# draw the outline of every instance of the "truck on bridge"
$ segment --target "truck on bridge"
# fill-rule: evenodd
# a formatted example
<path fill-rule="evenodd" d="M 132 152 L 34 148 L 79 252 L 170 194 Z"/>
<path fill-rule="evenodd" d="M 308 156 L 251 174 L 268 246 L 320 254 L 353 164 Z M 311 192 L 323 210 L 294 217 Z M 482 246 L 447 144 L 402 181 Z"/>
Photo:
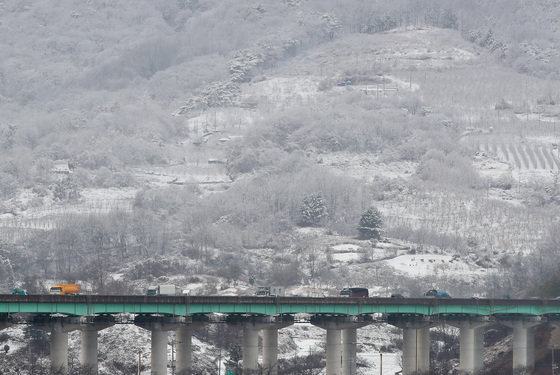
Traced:
<path fill-rule="evenodd" d="M 255 294 L 257 296 L 285 296 L 285 291 L 283 287 L 277 286 L 259 286 Z"/>
<path fill-rule="evenodd" d="M 28 295 L 28 293 L 26 289 L 18 288 L 19 287 L 14 287 L 12 293 L 12 295 Z"/>
<path fill-rule="evenodd" d="M 451 298 L 451 297 L 448 292 L 444 291 L 439 291 L 435 289 L 431 289 L 424 294 L 424 296 L 428 297 L 443 298 Z"/>
<path fill-rule="evenodd" d="M 147 290 L 146 295 L 151 296 L 170 296 L 181 295 L 182 293 L 182 289 L 172 284 L 164 284 L 162 285 L 153 285 L 148 287 Z"/>
<path fill-rule="evenodd" d="M 57 284 L 59 285 L 52 286 L 49 291 L 50 294 L 61 295 L 75 295 L 79 294 L 79 286 L 76 284 Z"/>
<path fill-rule="evenodd" d="M 353 287 L 351 288 L 345 288 L 340 291 L 340 296 L 351 297 L 369 297 L 369 292 L 367 288 L 357 287 Z"/>

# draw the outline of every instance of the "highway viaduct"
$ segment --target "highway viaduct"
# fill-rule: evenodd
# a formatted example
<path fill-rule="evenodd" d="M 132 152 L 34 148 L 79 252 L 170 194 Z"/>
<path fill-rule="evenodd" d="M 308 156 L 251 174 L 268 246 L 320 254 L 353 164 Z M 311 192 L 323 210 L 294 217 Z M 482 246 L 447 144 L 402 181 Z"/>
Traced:
<path fill-rule="evenodd" d="M 294 323 L 294 317 L 304 313 L 311 323 L 326 330 L 326 375 L 356 375 L 356 348 L 357 328 L 377 322 L 380 316 L 388 323 L 403 329 L 403 375 L 429 372 L 429 329 L 440 324 L 448 324 L 460 328 L 460 371 L 472 375 L 483 368 L 483 332 L 486 325 L 497 322 L 513 328 L 513 368 L 530 368 L 534 366 L 534 327 L 544 323 L 560 324 L 560 300 L 479 299 L 393 298 L 343 298 L 224 296 L 134 296 L 88 295 L 65 296 L 49 295 L 0 295 L 0 329 L 7 328 L 15 321 L 24 317 L 25 321 L 50 332 L 52 371 L 68 372 L 68 331 L 81 330 L 80 363 L 97 374 L 97 332 L 116 323 L 121 315 L 132 316 L 136 325 L 151 331 L 151 374 L 156 375 L 167 375 L 167 331 L 174 331 L 176 335 L 176 374 L 190 374 L 192 360 L 191 343 L 192 330 L 212 322 L 210 318 L 216 314 L 226 317 L 227 322 L 243 330 L 242 350 L 244 374 L 254 374 L 258 368 L 258 335 L 262 330 L 263 348 L 261 367 L 265 374 L 277 375 L 278 341 L 278 330 Z"/>

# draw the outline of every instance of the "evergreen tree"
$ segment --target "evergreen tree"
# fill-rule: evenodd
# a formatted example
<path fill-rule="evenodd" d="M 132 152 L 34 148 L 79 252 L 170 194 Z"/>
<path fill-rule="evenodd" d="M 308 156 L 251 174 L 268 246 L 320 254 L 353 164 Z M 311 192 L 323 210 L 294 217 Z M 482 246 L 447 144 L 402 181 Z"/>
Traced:
<path fill-rule="evenodd" d="M 53 191 L 53 195 L 54 199 L 59 201 L 72 200 L 80 198 L 79 187 L 76 181 L 72 177 L 67 177 L 67 178 L 59 180 L 54 187 Z"/>
<path fill-rule="evenodd" d="M 371 207 L 363 214 L 359 222 L 358 230 L 359 232 L 359 237 L 362 239 L 380 239 L 381 235 L 383 222 L 382 220 L 381 213 L 375 207 Z"/>
<path fill-rule="evenodd" d="M 326 206 L 322 196 L 322 192 L 320 192 L 304 197 L 302 204 L 300 208 L 300 226 L 316 226 L 324 219 L 328 216 Z"/>

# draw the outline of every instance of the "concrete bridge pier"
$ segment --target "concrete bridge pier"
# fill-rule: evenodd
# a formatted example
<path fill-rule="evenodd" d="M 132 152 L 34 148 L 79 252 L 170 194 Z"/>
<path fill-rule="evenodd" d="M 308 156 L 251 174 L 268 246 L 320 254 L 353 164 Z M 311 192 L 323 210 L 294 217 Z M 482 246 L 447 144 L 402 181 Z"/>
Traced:
<path fill-rule="evenodd" d="M 412 320 L 408 321 L 401 319 L 389 323 L 403 329 L 403 335 L 402 374 L 406 375 L 418 373 L 429 373 L 430 367 L 430 357 L 429 352 L 430 346 L 429 329 L 436 325 L 432 322 L 423 320 Z"/>
<path fill-rule="evenodd" d="M 43 317 L 34 320 L 34 324 L 41 329 L 50 332 L 50 349 L 51 373 L 55 373 L 68 374 L 68 332 L 79 329 L 81 322 L 80 318 L 58 318 Z"/>
<path fill-rule="evenodd" d="M 192 336 L 193 328 L 189 325 L 185 325 L 177 328 L 175 332 L 176 336 L 176 369 L 178 375 L 190 375 L 192 364 Z"/>
<path fill-rule="evenodd" d="M 262 366 L 265 374 L 276 375 L 278 374 L 278 328 L 268 328 L 263 330 L 262 336 L 263 340 L 263 361 Z"/>
<path fill-rule="evenodd" d="M 326 330 L 326 375 L 355 375 L 357 370 L 356 362 L 357 342 L 357 329 L 373 322 L 369 318 L 344 316 L 313 316 L 311 320 L 312 324 Z"/>
<path fill-rule="evenodd" d="M 172 329 L 165 329 L 161 324 L 157 323 L 153 323 L 151 328 L 148 329 L 151 331 L 151 375 L 167 375 L 167 354 L 168 332 Z"/>
<path fill-rule="evenodd" d="M 534 333 L 535 327 L 541 324 L 540 319 L 527 319 L 519 318 L 521 319 L 504 320 L 500 320 L 501 323 L 512 328 L 513 328 L 513 369 L 525 368 L 530 369 L 534 368 L 535 358 L 535 340 Z"/>
<path fill-rule="evenodd" d="M 357 328 L 346 328 L 342 330 L 342 374 L 347 375 L 356 375 L 357 367 Z"/>
<path fill-rule="evenodd" d="M 262 366 L 265 374 L 270 375 L 278 375 L 278 330 L 293 324 L 293 316 L 287 317 L 274 317 L 274 320 L 263 326 L 263 361 Z"/>
<path fill-rule="evenodd" d="M 463 374 L 477 374 L 483 367 L 483 354 L 484 350 L 483 339 L 483 328 L 488 324 L 486 320 L 468 320 L 452 322 L 447 322 L 450 324 L 460 329 L 460 358 L 459 371 Z"/>
<path fill-rule="evenodd" d="M 68 372 L 68 331 L 63 330 L 60 326 L 53 326 L 51 330 L 50 353 L 51 367 L 51 371 L 54 373 L 59 371 L 65 374 L 69 373 Z"/>
<path fill-rule="evenodd" d="M 88 374 L 98 374 L 98 332 L 103 329 L 110 327 L 114 324 L 114 319 L 111 317 L 102 319 L 95 317 L 93 321 L 80 324 L 78 328 L 80 331 L 81 340 L 80 357 L 80 364 L 83 370 L 86 370 Z"/>
<path fill-rule="evenodd" d="M 194 329 L 200 328 L 208 323 L 208 318 L 204 315 L 199 317 L 191 317 L 177 327 L 175 331 L 176 337 L 176 375 L 190 375 L 192 366 L 192 333 Z"/>
<path fill-rule="evenodd" d="M 269 316 L 265 317 L 253 316 L 229 316 L 227 322 L 232 325 L 242 326 L 243 332 L 242 349 L 243 371 L 244 375 L 257 373 L 259 369 L 258 358 L 259 351 L 258 344 L 258 335 L 260 330 L 263 330 L 263 368 L 267 374 L 277 374 L 278 352 L 278 330 L 287 326 L 293 324 L 293 316 Z"/>
<path fill-rule="evenodd" d="M 176 330 L 179 324 L 185 324 L 185 317 L 173 317 L 151 316 L 145 315 L 147 316 L 137 316 L 134 323 L 138 326 L 147 330 L 151 331 L 151 375 L 167 375 L 167 365 L 168 361 L 167 356 L 168 332 L 171 331 Z"/>
<path fill-rule="evenodd" d="M 429 372 L 429 348 L 430 344 L 429 337 L 429 326 L 425 326 L 421 327 L 403 327 L 403 352 L 402 356 L 403 366 L 403 375 L 406 375 L 414 373 L 422 373 Z"/>
<path fill-rule="evenodd" d="M 242 352 L 243 370 L 243 374 L 250 374 L 258 370 L 258 332 L 260 329 L 257 324 L 251 323 L 245 323 L 243 327 Z"/>

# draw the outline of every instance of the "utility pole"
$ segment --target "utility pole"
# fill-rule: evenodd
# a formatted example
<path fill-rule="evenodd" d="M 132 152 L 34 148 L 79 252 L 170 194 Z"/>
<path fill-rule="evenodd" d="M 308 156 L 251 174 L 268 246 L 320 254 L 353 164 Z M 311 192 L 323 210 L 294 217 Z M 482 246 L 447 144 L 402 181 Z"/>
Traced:
<path fill-rule="evenodd" d="M 138 360 L 137 375 L 140 375 L 141 373 L 141 353 L 139 350 L 138 355 Z"/>
<path fill-rule="evenodd" d="M 551 349 L 552 356 L 551 365 L 551 374 L 554 375 L 555 375 L 555 368 L 554 351 L 554 346 L 552 346 Z"/>
<path fill-rule="evenodd" d="M 416 346 L 415 351 L 416 349 L 415 362 L 415 372 L 418 373 L 418 329 L 416 329 L 415 332 L 415 336 Z"/>
<path fill-rule="evenodd" d="M 175 375 L 175 363 L 174 352 L 174 348 L 175 340 L 172 339 L 171 342 L 171 363 L 172 375 Z"/>

